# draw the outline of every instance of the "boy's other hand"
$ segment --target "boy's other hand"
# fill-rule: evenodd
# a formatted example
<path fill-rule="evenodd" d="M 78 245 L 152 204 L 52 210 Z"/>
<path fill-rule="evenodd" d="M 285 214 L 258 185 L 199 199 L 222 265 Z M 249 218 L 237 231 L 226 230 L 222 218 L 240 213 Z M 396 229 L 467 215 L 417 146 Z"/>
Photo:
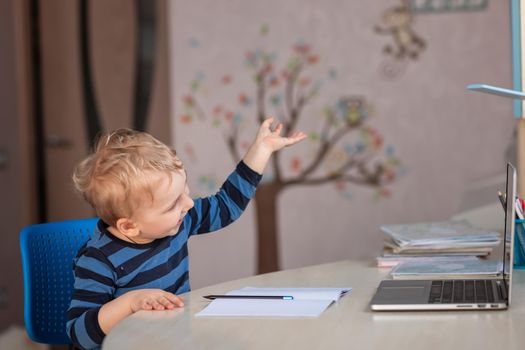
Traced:
<path fill-rule="evenodd" d="M 271 117 L 265 120 L 261 125 L 259 129 L 258 133 L 256 137 L 255 143 L 259 143 L 267 148 L 269 151 L 274 152 L 279 150 L 284 147 L 292 145 L 306 138 L 306 134 L 302 132 L 295 132 L 287 137 L 280 136 L 281 131 L 282 133 L 283 124 L 279 123 L 274 130 L 270 129 L 275 118 Z"/>
<path fill-rule="evenodd" d="M 180 297 L 160 289 L 142 289 L 129 292 L 130 304 L 131 311 L 134 313 L 140 310 L 170 310 L 175 308 L 184 306 L 183 299 Z"/>

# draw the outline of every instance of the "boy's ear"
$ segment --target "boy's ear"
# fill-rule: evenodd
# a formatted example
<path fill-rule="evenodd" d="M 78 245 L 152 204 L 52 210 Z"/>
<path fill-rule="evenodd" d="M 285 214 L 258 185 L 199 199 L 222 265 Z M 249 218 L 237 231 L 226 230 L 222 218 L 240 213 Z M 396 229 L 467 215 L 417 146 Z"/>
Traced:
<path fill-rule="evenodd" d="M 138 235 L 140 231 L 139 230 L 137 225 L 132 219 L 126 218 L 122 218 L 118 219 L 115 225 L 118 231 L 124 235 L 130 237 L 128 236 L 134 237 Z"/>

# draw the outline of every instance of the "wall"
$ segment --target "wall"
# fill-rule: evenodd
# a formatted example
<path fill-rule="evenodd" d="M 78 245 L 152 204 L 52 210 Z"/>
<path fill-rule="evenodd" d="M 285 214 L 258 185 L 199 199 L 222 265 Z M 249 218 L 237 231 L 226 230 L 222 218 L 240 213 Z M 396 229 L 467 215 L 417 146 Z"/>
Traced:
<path fill-rule="evenodd" d="M 509 7 L 507 1 L 492 1 L 485 10 L 416 14 L 410 29 L 427 43 L 416 59 L 406 58 L 401 64 L 384 51 L 385 46 L 393 43 L 393 37 L 376 33 L 373 27 L 386 25 L 382 18 L 387 10 L 400 5 L 402 1 L 376 1 L 372 2 L 332 0 L 323 2 L 294 0 L 278 1 L 230 1 L 226 4 L 203 0 L 191 2 L 171 1 L 171 47 L 174 138 L 188 170 L 191 187 L 195 194 L 213 193 L 234 166 L 223 139 L 229 128 L 215 117 L 218 105 L 241 111 L 247 116 L 255 114 L 254 78 L 247 68 L 247 51 L 258 49 L 275 52 L 274 62 L 284 67 L 292 45 L 310 44 L 320 58 L 312 70 L 311 78 L 329 75 L 315 99 L 303 113 L 297 128 L 308 132 L 319 130 L 325 109 L 341 96 L 352 95 L 364 96 L 371 107 L 370 125 L 382 133 L 385 144 L 392 145 L 405 168 L 388 188 L 392 195 L 377 199 L 375 191 L 353 184 L 343 185 L 343 191 L 332 184 L 296 187 L 282 193 L 278 201 L 281 268 L 291 268 L 349 258 L 372 258 L 382 249 L 379 224 L 439 220 L 444 219 L 464 209 L 464 194 L 470 183 L 504 175 L 505 150 L 509 147 L 514 126 L 511 101 L 465 90 L 467 84 L 481 82 L 502 86 L 511 86 Z M 220 233 L 191 241 L 191 269 L 193 288 L 255 273 L 255 211 L 251 206 L 240 220 Z M 297 157 L 304 160 L 312 157 L 315 141 L 307 141 L 283 153 L 282 160 L 285 164 Z M 250 124 L 242 122 L 246 143 L 256 130 L 255 117 Z M 240 92 L 253 102 L 239 107 Z M 292 176 L 294 170 L 287 166 L 285 175 Z M 188 95 L 199 99 L 188 104 Z M 266 113 L 280 113 L 278 107 Z"/>

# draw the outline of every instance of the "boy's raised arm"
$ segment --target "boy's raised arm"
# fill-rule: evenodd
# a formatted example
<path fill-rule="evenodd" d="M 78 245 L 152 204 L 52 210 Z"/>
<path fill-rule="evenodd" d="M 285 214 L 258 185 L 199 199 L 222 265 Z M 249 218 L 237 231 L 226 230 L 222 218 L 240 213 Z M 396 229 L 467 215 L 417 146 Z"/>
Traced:
<path fill-rule="evenodd" d="M 306 135 L 301 132 L 297 132 L 287 137 L 280 136 L 283 127 L 280 123 L 274 130 L 270 129 L 274 118 L 268 118 L 262 123 L 254 141 L 248 150 L 242 162 L 237 165 L 236 169 L 228 178 L 215 195 L 195 200 L 195 206 L 189 211 L 184 223 L 189 227 L 189 235 L 207 233 L 215 231 L 228 225 L 240 217 L 248 203 L 255 194 L 256 188 L 260 180 L 265 167 L 273 152 L 277 151 L 286 146 L 292 145 L 304 139 Z"/>

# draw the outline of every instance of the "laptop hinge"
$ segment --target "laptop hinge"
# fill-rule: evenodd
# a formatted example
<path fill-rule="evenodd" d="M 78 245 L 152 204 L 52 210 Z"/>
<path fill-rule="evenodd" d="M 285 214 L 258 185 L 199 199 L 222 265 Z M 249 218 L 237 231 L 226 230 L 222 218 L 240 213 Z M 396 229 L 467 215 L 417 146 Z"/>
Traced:
<path fill-rule="evenodd" d="M 497 281 L 496 285 L 497 285 L 499 293 L 501 299 L 505 301 L 508 301 L 507 284 L 504 279 Z"/>

